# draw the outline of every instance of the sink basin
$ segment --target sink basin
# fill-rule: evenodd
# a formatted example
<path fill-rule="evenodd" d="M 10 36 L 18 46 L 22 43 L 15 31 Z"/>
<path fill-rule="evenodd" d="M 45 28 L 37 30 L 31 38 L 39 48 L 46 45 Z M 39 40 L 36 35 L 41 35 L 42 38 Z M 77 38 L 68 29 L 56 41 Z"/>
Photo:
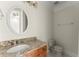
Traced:
<path fill-rule="evenodd" d="M 25 44 L 21 44 L 23 45 L 18 45 L 11 48 L 7 50 L 7 53 L 17 53 L 28 49 L 29 47 L 30 49 L 30 46 Z"/>

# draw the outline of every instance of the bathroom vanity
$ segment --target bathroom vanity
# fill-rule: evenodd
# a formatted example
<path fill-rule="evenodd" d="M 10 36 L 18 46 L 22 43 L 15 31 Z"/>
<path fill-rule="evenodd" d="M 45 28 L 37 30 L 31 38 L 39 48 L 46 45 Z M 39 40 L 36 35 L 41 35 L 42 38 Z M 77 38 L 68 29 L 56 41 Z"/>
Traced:
<path fill-rule="evenodd" d="M 24 55 L 22 56 L 26 56 L 31 57 L 29 56 L 34 57 L 46 57 L 47 55 L 47 45 L 46 44 L 41 46 L 40 46 L 27 52 L 28 51 L 24 52 Z"/>
<path fill-rule="evenodd" d="M 15 56 L 20 57 L 20 56 L 23 57 L 46 57 L 48 55 L 47 44 L 47 43 L 39 40 L 35 37 L 31 37 L 29 38 L 25 38 L 13 40 L 0 42 L 0 56 L 3 57 L 17 57 Z M 22 45 L 20 44 L 25 44 L 29 46 L 30 47 L 22 51 L 18 51 L 17 53 L 14 52 L 12 51 L 14 51 L 16 50 L 11 51 L 13 52 L 14 53 L 7 53 L 7 52 L 9 49 L 18 45 Z M 19 48 L 15 49 L 18 50 L 18 49 Z M 21 46 L 20 48 L 22 48 Z"/>

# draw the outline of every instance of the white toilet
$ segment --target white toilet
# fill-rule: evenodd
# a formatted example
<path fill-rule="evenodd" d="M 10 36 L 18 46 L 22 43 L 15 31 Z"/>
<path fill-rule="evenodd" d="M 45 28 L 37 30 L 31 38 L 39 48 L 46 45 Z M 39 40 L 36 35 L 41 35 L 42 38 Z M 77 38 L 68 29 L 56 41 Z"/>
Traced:
<path fill-rule="evenodd" d="M 49 50 L 49 54 L 50 53 L 55 56 L 57 57 L 61 57 L 63 54 L 63 47 L 59 45 L 57 45 L 56 41 L 51 39 L 51 40 L 48 41 Z"/>

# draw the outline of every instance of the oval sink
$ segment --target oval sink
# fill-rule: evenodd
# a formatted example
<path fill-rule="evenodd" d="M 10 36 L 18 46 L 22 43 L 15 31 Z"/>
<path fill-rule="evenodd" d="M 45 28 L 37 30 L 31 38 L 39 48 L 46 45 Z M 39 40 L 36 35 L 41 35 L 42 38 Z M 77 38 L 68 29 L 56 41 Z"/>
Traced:
<path fill-rule="evenodd" d="M 18 45 L 11 48 L 7 50 L 7 53 L 15 53 L 23 51 L 29 48 L 30 48 L 30 46 L 25 44 L 21 44 L 23 45 Z"/>

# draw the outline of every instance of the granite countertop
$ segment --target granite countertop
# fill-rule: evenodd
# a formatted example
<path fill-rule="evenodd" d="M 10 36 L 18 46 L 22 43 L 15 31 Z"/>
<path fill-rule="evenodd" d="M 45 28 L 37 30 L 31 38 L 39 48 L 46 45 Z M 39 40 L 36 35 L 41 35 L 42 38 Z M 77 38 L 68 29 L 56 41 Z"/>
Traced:
<path fill-rule="evenodd" d="M 30 46 L 30 49 L 29 47 L 26 51 L 25 49 L 26 52 L 36 48 L 39 48 L 41 45 L 46 44 L 45 42 L 38 40 L 34 37 L 30 37 L 32 38 L 28 38 L 18 39 L 17 41 L 21 42 L 15 45 L 7 45 L 4 47 L 0 45 L 0 57 L 15 57 L 16 55 L 16 53 L 13 54 L 5 52 L 8 50 L 8 49 L 14 46 L 21 45 L 21 44 L 25 44 Z M 20 53 L 23 54 L 23 53 L 24 52 Z"/>

